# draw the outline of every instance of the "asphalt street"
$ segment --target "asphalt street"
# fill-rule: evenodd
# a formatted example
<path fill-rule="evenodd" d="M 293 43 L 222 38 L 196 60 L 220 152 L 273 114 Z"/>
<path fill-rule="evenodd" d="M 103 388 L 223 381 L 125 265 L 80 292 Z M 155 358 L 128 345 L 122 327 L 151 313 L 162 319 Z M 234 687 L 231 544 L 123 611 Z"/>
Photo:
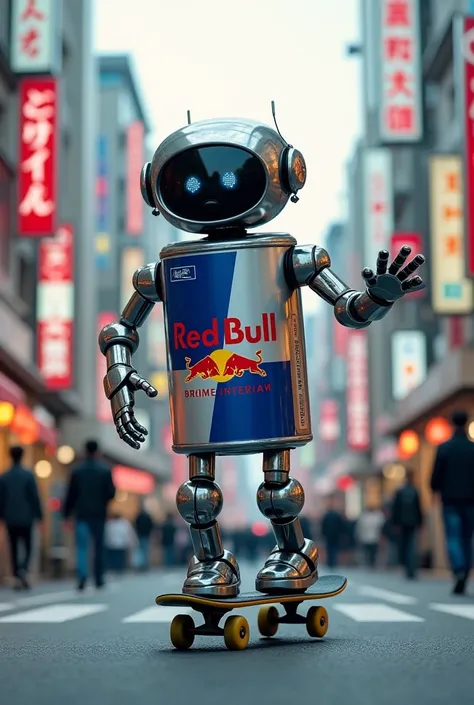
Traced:
<path fill-rule="evenodd" d="M 168 572 L 159 571 L 142 576 L 130 576 L 109 584 L 103 592 L 90 588 L 80 597 L 69 584 L 41 585 L 29 594 L 0 590 L 0 702 L 4 705 L 54 705 L 61 702 L 71 705 L 128 705 L 135 697 L 139 703 L 152 702 L 167 705 L 227 705 L 267 703 L 274 705 L 287 705 L 292 702 L 327 703 L 331 705 L 401 705 L 472 704 L 474 700 L 474 583 L 467 597 L 452 597 L 448 581 L 428 578 L 411 583 L 397 575 L 350 570 L 348 588 L 342 595 L 321 602 L 329 611 L 330 627 L 324 640 L 311 640 L 303 625 L 293 626 L 283 625 L 274 639 L 262 639 L 257 630 L 257 607 L 239 611 L 249 620 L 251 633 L 247 651 L 228 652 L 221 638 L 197 637 L 190 651 L 176 652 L 169 643 L 169 622 L 181 609 L 159 607 L 154 604 L 156 594 L 181 590 L 183 570 Z M 243 566 L 244 589 L 251 589 L 257 566 Z"/>

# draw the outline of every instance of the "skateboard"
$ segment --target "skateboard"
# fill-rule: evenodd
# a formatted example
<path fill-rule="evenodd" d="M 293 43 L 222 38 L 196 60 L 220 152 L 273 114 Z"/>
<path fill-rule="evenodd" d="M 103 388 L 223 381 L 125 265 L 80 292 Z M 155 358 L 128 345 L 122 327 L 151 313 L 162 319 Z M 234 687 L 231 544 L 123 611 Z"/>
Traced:
<path fill-rule="evenodd" d="M 302 602 L 333 597 L 343 592 L 347 585 L 347 578 L 336 575 L 328 575 L 322 577 L 305 592 L 265 594 L 256 592 L 244 593 L 235 597 L 220 599 L 210 597 L 181 594 L 166 594 L 156 597 L 155 603 L 160 606 L 179 606 L 190 607 L 204 617 L 204 624 L 196 626 L 190 614 L 175 615 L 170 627 L 170 639 L 173 646 L 180 651 L 191 648 L 196 635 L 209 636 L 223 636 L 226 647 L 231 650 L 244 650 L 249 643 L 250 633 L 248 621 L 243 616 L 233 615 L 227 618 L 223 627 L 219 626 L 221 619 L 228 613 L 236 609 L 255 606 L 262 606 L 258 615 L 258 630 L 263 637 L 275 636 L 280 624 L 305 624 L 308 635 L 315 638 L 323 638 L 327 632 L 329 623 L 327 610 L 320 606 L 312 606 L 305 616 L 298 613 L 298 607 Z M 284 607 L 285 614 L 280 615 L 276 605 Z"/>

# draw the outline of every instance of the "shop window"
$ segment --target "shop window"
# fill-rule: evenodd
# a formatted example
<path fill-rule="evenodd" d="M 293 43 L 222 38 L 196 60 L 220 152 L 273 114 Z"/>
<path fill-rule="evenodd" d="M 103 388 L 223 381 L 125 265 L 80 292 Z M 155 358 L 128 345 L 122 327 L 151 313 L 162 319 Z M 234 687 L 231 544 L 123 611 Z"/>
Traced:
<path fill-rule="evenodd" d="M 28 307 L 30 311 L 34 311 L 35 301 L 36 277 L 36 261 L 24 256 L 25 255 L 20 255 L 18 264 L 19 276 L 19 295 L 21 299 Z"/>
<path fill-rule="evenodd" d="M 12 218 L 14 190 L 14 178 L 13 173 L 9 170 L 4 162 L 0 159 L 0 274 L 7 275 L 10 270 L 10 263 L 12 240 Z M 0 130 L 2 123 L 2 111 L 0 105 Z"/>

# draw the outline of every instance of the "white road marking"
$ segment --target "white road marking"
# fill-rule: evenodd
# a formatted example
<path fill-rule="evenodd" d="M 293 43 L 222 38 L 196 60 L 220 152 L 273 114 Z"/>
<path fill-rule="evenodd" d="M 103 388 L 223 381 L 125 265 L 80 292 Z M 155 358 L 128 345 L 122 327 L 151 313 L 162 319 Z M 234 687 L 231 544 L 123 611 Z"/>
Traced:
<path fill-rule="evenodd" d="M 420 617 L 407 613 L 387 605 L 375 603 L 367 604 L 338 604 L 333 606 L 334 609 L 344 614 L 357 622 L 413 622 L 421 622 L 426 621 Z"/>
<path fill-rule="evenodd" d="M 23 624 L 32 623 L 62 623 L 76 619 L 82 618 L 108 609 L 108 605 L 98 604 L 76 605 L 58 604 L 7 616 L 0 618 L 0 623 L 19 623 Z"/>
<path fill-rule="evenodd" d="M 96 588 L 93 586 L 88 586 L 83 592 L 79 592 L 77 589 L 58 592 L 44 593 L 36 595 L 20 598 L 15 601 L 18 606 L 24 607 L 52 603 L 60 601 L 62 602 L 74 600 L 93 594 L 102 594 L 105 592 L 109 594 L 120 592 L 120 586 L 115 583 L 109 583 L 103 588 Z"/>
<path fill-rule="evenodd" d="M 474 604 L 469 604 L 465 605 L 459 604 L 443 604 L 433 603 L 428 606 L 433 610 L 451 615 L 462 617 L 468 619 L 474 620 Z"/>
<path fill-rule="evenodd" d="M 8 603 L 0 603 L 0 612 L 6 611 L 14 609 L 14 604 Z"/>
<path fill-rule="evenodd" d="M 174 617 L 178 614 L 189 614 L 193 611 L 189 608 L 167 607 L 155 606 L 153 607 L 146 608 L 127 617 L 122 620 L 123 623 L 164 623 L 171 622 Z"/>
<path fill-rule="evenodd" d="M 418 600 L 411 596 L 391 591 L 386 590 L 368 585 L 365 585 L 358 587 L 357 592 L 363 596 L 383 600 L 401 605 L 417 604 Z"/>

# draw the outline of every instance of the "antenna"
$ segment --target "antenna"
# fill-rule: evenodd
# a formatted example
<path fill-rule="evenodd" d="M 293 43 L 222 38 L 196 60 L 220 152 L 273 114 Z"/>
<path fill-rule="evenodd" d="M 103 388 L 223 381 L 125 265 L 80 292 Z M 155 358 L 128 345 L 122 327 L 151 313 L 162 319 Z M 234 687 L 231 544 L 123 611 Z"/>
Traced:
<path fill-rule="evenodd" d="M 189 126 L 191 123 L 191 114 L 190 110 L 187 110 L 187 122 Z"/>
<path fill-rule="evenodd" d="M 281 138 L 287 145 L 287 146 L 291 146 L 285 139 L 281 133 L 276 119 L 276 114 L 275 101 L 271 100 L 271 106 L 272 114 L 277 132 Z"/>

